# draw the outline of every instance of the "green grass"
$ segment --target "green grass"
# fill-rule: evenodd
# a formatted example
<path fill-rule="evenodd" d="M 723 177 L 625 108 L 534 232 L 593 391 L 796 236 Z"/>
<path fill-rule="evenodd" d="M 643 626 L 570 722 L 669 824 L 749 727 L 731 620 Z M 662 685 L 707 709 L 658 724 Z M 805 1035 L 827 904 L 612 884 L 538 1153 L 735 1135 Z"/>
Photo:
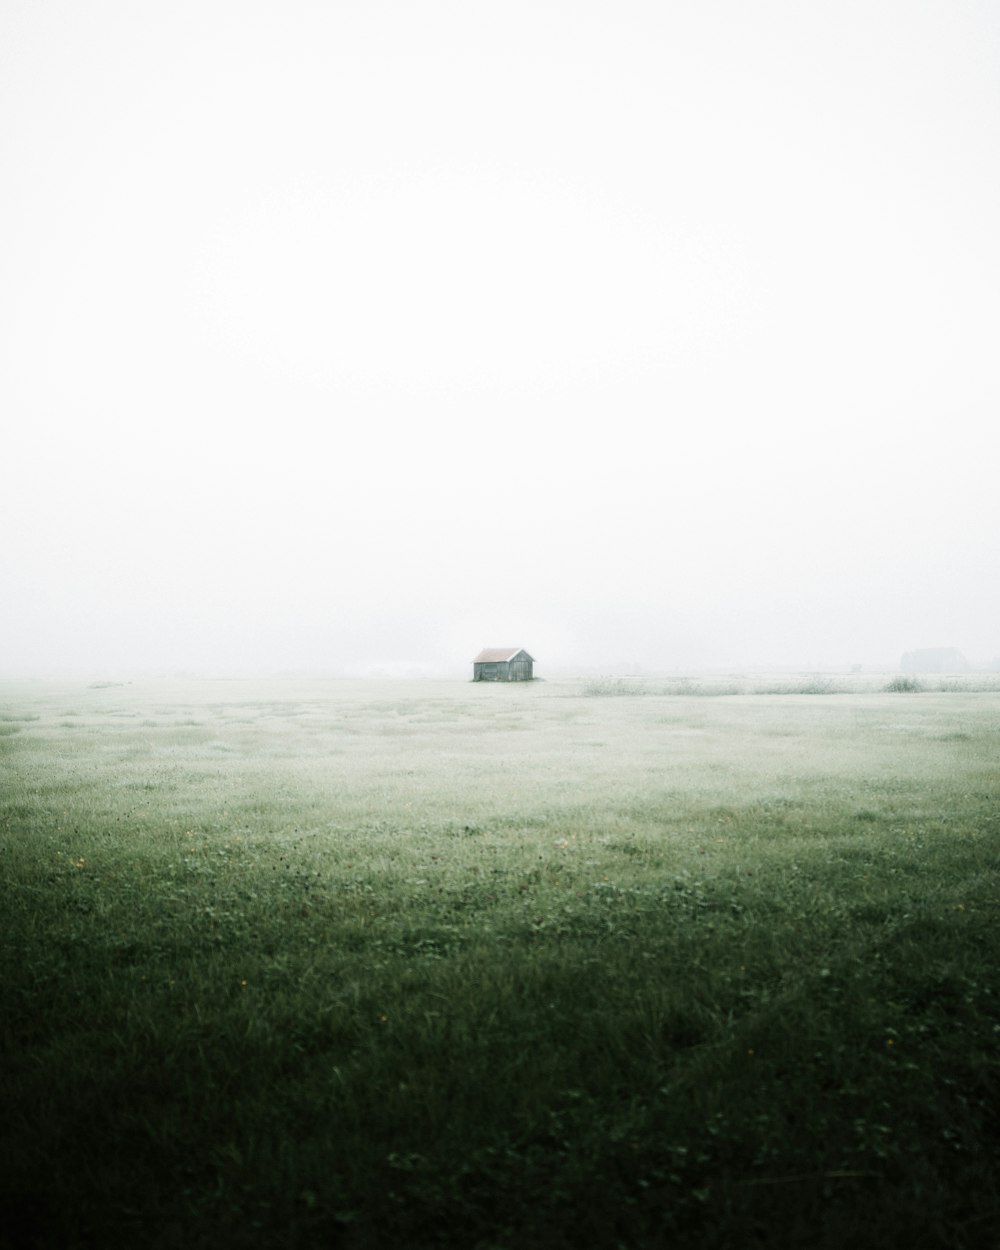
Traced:
<path fill-rule="evenodd" d="M 3 895 L 0 1019 L 4 1240 L 10 1246 L 570 1248 L 903 1245 L 969 1250 L 989 1244 L 999 1224 L 1000 1004 L 997 851 L 1000 828 L 1000 700 L 996 693 L 862 693 L 593 699 L 579 682 L 510 687 L 416 682 L 175 683 L 83 687 L 6 683 L 0 690 L 0 867 Z"/>

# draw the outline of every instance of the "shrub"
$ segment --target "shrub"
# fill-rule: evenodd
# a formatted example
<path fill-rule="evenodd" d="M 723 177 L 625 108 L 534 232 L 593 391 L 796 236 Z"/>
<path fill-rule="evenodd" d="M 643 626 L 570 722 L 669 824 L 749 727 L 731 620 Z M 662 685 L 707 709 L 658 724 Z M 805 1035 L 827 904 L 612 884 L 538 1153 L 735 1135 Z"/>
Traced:
<path fill-rule="evenodd" d="M 914 677 L 900 674 L 893 677 L 883 688 L 885 692 L 900 693 L 908 693 L 919 692 L 923 690 L 922 684 Z"/>

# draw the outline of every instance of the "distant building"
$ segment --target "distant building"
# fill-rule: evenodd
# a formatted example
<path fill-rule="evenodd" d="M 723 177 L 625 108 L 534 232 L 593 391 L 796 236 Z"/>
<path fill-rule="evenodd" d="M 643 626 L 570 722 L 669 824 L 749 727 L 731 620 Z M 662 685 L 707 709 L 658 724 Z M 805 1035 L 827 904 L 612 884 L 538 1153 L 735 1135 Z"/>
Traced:
<path fill-rule="evenodd" d="M 906 673 L 963 673 L 968 671 L 969 663 L 957 648 L 939 647 L 941 648 L 928 648 L 904 653 L 901 660 L 901 670 Z"/>
<path fill-rule="evenodd" d="M 533 658 L 525 650 L 518 648 L 485 648 L 473 660 L 474 672 L 473 681 L 529 681 L 533 679 Z"/>

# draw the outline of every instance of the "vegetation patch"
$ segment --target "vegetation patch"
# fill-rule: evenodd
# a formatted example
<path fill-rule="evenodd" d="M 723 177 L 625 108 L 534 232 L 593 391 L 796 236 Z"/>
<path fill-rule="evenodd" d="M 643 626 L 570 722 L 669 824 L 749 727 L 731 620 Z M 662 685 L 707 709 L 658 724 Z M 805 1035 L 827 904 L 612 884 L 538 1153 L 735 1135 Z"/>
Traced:
<path fill-rule="evenodd" d="M 883 688 L 886 692 L 895 693 L 916 693 L 924 690 L 923 684 L 916 678 L 902 673 L 891 678 Z"/>
<path fill-rule="evenodd" d="M 547 1248 L 910 1245 L 978 1250 L 1000 1209 L 997 1156 L 1000 1013 L 997 861 L 1000 723 L 996 695 L 935 694 L 914 703 L 878 693 L 819 700 L 748 695 L 732 700 L 611 699 L 597 704 L 575 684 L 483 692 L 467 683 L 313 683 L 254 686 L 164 688 L 10 691 L 10 718 L 35 717 L 4 756 L 0 835 L 5 940 L 0 946 L 0 1082 L 5 1221 L 18 1246 Z"/>

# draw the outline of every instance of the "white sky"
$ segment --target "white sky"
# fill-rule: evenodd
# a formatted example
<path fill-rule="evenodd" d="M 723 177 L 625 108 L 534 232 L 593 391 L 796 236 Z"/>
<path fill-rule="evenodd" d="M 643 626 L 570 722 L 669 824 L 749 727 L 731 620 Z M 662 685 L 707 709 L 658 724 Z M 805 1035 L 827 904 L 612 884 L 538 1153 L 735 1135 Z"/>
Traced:
<path fill-rule="evenodd" d="M 459 672 L 483 645 L 524 644 L 547 670 L 632 663 L 655 668 L 896 663 L 903 649 L 949 644 L 984 662 L 1000 652 L 1000 5 L 972 0 L 454 0 L 5 0 L 0 15 L 0 674 L 438 669 Z"/>

